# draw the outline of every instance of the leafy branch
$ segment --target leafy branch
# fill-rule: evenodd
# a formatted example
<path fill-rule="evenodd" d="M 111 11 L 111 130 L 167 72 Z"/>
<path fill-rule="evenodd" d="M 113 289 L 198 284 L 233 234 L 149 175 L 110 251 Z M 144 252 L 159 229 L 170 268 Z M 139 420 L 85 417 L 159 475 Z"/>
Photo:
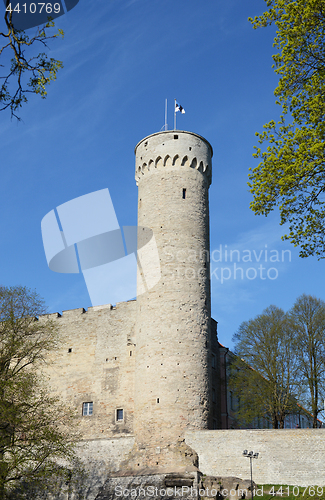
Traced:
<path fill-rule="evenodd" d="M 12 20 L 12 11 L 6 10 L 4 18 L 7 29 L 7 32 L 0 32 L 0 36 L 3 41 L 3 45 L 0 49 L 0 62 L 6 52 L 11 54 L 10 68 L 7 64 L 0 64 L 0 68 L 4 68 L 4 74 L 0 75 L 0 111 L 10 108 L 11 116 L 19 120 L 18 111 L 23 104 L 27 102 L 27 93 L 39 94 L 42 98 L 46 98 L 47 92 L 47 86 L 52 81 L 56 79 L 58 70 L 63 67 L 62 62 L 53 58 L 49 58 L 44 51 L 48 46 L 49 40 L 64 36 L 64 33 L 60 28 L 56 34 L 49 34 L 49 30 L 54 27 L 54 21 L 49 17 L 47 22 L 42 28 L 38 27 L 36 33 L 33 37 L 29 37 L 24 31 L 15 29 Z M 43 51 L 36 55 L 32 50 L 36 45 L 41 47 Z"/>

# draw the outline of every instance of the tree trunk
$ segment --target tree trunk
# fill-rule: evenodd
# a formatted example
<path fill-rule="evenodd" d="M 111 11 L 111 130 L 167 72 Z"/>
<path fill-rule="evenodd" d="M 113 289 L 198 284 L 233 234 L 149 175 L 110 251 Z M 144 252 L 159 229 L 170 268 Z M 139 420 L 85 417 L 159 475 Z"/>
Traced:
<path fill-rule="evenodd" d="M 278 420 L 277 415 L 273 415 L 272 425 L 273 429 L 278 429 Z"/>

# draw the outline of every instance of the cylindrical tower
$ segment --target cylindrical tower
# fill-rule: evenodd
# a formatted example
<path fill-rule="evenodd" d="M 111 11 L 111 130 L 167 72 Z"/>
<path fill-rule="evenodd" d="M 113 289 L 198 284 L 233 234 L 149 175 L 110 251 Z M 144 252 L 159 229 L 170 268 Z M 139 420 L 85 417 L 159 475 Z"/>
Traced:
<path fill-rule="evenodd" d="M 209 222 L 208 189 L 211 183 L 212 164 L 212 147 L 204 138 L 194 133 L 174 130 L 155 133 L 140 141 L 135 148 L 136 160 L 136 179 L 138 187 L 138 248 L 143 247 L 141 228 L 150 228 L 153 232 L 158 251 L 161 276 L 159 283 L 144 292 L 142 270 L 138 274 L 138 285 L 136 331 L 135 405 L 135 433 L 138 449 L 147 450 L 148 461 L 146 465 L 166 465 L 166 450 L 170 450 L 180 442 L 186 429 L 207 429 L 209 413 L 209 392 L 208 359 L 211 311 L 210 300 L 209 251 Z M 150 254 L 147 257 L 139 262 L 150 261 Z M 152 246 L 148 245 L 149 251 L 154 251 Z"/>

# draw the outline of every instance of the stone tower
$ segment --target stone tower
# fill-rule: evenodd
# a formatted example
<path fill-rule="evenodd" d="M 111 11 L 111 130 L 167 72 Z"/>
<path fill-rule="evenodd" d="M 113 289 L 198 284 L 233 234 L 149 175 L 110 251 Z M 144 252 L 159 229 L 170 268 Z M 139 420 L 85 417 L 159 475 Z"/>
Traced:
<path fill-rule="evenodd" d="M 161 276 L 160 281 L 152 289 L 137 295 L 135 392 L 134 427 L 137 445 L 133 467 L 148 468 L 162 470 L 183 466 L 187 467 L 196 462 L 182 440 L 185 430 L 207 429 L 210 425 L 210 413 L 211 389 L 209 385 L 209 358 L 211 307 L 210 303 L 208 190 L 211 183 L 212 165 L 212 147 L 204 138 L 194 133 L 174 130 L 155 133 L 141 140 L 135 148 L 136 160 L 136 180 L 138 187 L 138 226 L 152 229 L 158 250 Z M 138 249 L 141 245 L 141 229 L 138 231 Z M 138 275 L 138 287 L 141 280 L 141 271 Z"/>

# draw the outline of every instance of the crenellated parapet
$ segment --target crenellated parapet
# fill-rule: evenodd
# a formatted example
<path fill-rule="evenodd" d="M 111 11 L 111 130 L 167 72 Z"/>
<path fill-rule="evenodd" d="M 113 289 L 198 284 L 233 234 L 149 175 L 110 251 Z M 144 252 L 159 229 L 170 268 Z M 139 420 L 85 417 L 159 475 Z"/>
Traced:
<path fill-rule="evenodd" d="M 52 320 L 60 319 L 63 320 L 71 320 L 80 318 L 83 316 L 87 317 L 88 316 L 101 316 L 104 314 L 109 314 L 110 311 L 122 310 L 128 310 L 128 304 L 131 302 L 135 302 L 135 299 L 124 302 L 119 302 L 115 305 L 109 304 L 95 306 L 89 307 L 86 309 L 82 307 L 77 309 L 63 310 L 60 314 L 60 312 L 45 314 L 39 316 L 34 319 L 45 323 L 48 319 Z"/>
<path fill-rule="evenodd" d="M 174 130 L 172 131 L 165 131 L 150 135 L 138 143 L 135 149 L 136 157 L 136 169 L 135 176 L 137 184 L 142 179 L 144 175 L 150 174 L 158 170 L 178 168 L 183 169 L 194 169 L 202 173 L 206 178 L 209 186 L 211 184 L 212 176 L 212 160 L 213 151 L 211 145 L 202 137 L 194 133 Z"/>

